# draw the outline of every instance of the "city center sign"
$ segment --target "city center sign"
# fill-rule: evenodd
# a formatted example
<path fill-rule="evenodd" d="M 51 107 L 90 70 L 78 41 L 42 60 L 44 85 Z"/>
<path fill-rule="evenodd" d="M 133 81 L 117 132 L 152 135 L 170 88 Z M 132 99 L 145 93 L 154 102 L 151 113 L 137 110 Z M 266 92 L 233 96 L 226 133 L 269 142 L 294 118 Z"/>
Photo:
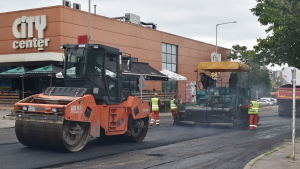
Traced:
<path fill-rule="evenodd" d="M 17 18 L 14 22 L 12 28 L 13 35 L 18 39 L 28 39 L 26 40 L 14 41 L 12 45 L 14 49 L 15 49 L 22 48 L 20 49 L 29 48 L 36 48 L 41 51 L 44 50 L 44 47 L 48 47 L 50 39 L 51 38 L 48 38 L 44 39 L 44 31 L 47 25 L 47 22 L 46 15 L 42 15 L 38 16 L 33 16 L 29 17 L 23 16 L 21 18 Z M 38 38 L 34 37 L 34 31 L 33 27 L 35 24 L 35 28 L 38 32 Z M 19 31 L 19 27 L 21 27 L 21 31 Z"/>

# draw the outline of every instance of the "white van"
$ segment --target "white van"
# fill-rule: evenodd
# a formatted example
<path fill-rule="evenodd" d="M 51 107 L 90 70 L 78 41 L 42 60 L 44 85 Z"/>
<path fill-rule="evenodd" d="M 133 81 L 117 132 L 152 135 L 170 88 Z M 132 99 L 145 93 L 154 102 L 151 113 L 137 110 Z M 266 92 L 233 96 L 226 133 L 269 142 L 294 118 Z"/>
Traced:
<path fill-rule="evenodd" d="M 264 97 L 260 99 L 265 100 L 266 100 L 275 104 L 274 105 L 278 104 L 277 103 L 277 99 L 268 97 Z"/>

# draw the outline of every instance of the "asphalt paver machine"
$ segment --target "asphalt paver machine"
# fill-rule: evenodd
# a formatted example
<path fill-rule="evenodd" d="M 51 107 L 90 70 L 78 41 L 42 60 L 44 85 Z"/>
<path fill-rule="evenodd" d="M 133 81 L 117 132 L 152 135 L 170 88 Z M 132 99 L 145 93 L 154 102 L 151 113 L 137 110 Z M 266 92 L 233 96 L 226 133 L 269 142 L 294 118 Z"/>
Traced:
<path fill-rule="evenodd" d="M 31 147 L 38 147 L 63 150 L 74 152 L 80 151 L 87 143 L 90 137 L 121 135 L 126 139 L 136 142 L 141 142 L 145 137 L 147 133 L 150 110 L 148 103 L 138 98 L 131 96 L 129 91 L 122 88 L 122 53 L 119 49 L 99 44 L 68 44 L 60 46 L 65 50 L 65 56 L 63 74 L 66 87 L 48 87 L 44 93 L 39 94 L 28 97 L 18 102 L 14 106 L 14 110 L 16 117 L 15 133 L 18 139 L 23 145 Z M 130 58 L 127 65 L 130 70 Z M 129 54 L 126 55 L 131 58 Z"/>
<path fill-rule="evenodd" d="M 243 104 L 248 103 L 251 95 L 251 90 L 249 86 L 249 81 L 246 80 L 241 83 L 238 82 L 237 72 L 249 72 L 250 68 L 249 66 L 238 62 L 201 62 L 197 64 L 197 85 L 198 89 L 196 89 L 196 104 L 184 107 L 179 111 L 175 117 L 175 123 L 180 124 L 193 124 L 216 125 L 227 125 L 234 126 L 247 127 L 249 123 L 249 117 L 247 109 L 240 109 L 239 104 Z M 213 78 L 203 73 L 200 73 L 200 80 L 198 81 L 199 70 L 209 71 L 213 74 L 217 72 L 228 72 L 228 76 L 230 76 L 229 81 L 223 85 L 224 81 L 222 82 L 222 77 Z M 200 90 L 200 83 L 202 83 L 203 88 Z M 240 82 L 242 81 L 240 78 Z"/>

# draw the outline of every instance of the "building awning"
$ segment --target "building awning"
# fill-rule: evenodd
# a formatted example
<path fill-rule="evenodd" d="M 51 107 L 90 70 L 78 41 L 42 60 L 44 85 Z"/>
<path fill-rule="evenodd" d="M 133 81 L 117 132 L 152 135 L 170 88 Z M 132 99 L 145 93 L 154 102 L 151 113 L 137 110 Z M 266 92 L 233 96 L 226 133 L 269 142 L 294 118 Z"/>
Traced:
<path fill-rule="evenodd" d="M 26 71 L 25 76 L 36 76 L 34 77 L 38 76 L 41 77 L 50 76 L 54 76 L 58 73 L 62 71 L 62 68 L 60 68 L 56 66 L 52 65 L 48 65 L 48 66 L 41 67 L 27 72 Z"/>
<path fill-rule="evenodd" d="M 250 68 L 248 65 L 241 63 L 237 62 L 233 62 L 227 61 L 229 62 L 223 61 L 225 62 L 199 62 L 197 65 L 197 69 L 202 70 L 204 70 L 214 72 L 247 72 L 251 69 Z"/>
<path fill-rule="evenodd" d="M 122 75 L 124 79 L 139 79 L 140 75 L 144 76 L 145 80 L 165 81 L 168 81 L 168 77 L 152 67 L 147 63 L 141 62 L 132 62 L 131 65 L 131 71 L 129 71 L 127 66 L 127 62 L 122 62 Z"/>
<path fill-rule="evenodd" d="M 160 71 L 161 73 L 167 76 L 168 76 L 170 82 L 171 81 L 179 81 L 184 80 L 182 81 L 187 80 L 187 78 L 183 76 L 168 70 L 164 69 L 165 70 Z"/>
<path fill-rule="evenodd" d="M 168 76 L 165 75 L 161 73 L 152 67 L 147 63 L 139 62 L 132 62 L 131 65 L 131 71 L 129 71 L 127 66 L 127 62 L 122 62 L 122 78 L 125 79 L 132 79 L 132 80 L 136 79 L 136 80 L 140 78 L 141 75 L 144 76 L 145 80 L 165 81 L 168 81 Z M 67 69 L 69 75 L 74 75 L 75 77 L 75 67 L 71 67 L 73 68 Z M 62 73 L 60 72 L 56 74 L 56 78 L 64 78 Z M 107 74 L 114 73 L 106 69 L 106 74 Z"/>
<path fill-rule="evenodd" d="M 31 69 L 29 69 L 26 67 L 20 66 L 22 67 L 19 67 L 5 71 L 5 72 L 0 73 L 0 77 L 3 78 L 20 78 L 20 77 L 25 75 L 26 72 L 30 70 Z"/>

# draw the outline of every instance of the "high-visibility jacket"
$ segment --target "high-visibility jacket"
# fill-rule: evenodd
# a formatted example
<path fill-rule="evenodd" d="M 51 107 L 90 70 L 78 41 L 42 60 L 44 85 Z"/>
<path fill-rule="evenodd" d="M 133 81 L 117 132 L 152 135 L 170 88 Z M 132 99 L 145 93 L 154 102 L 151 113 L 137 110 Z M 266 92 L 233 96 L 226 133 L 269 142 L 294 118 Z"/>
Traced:
<path fill-rule="evenodd" d="M 248 110 L 248 114 L 259 114 L 259 106 L 258 102 L 254 101 L 250 101 L 252 102 L 252 107 L 249 107 Z"/>
<path fill-rule="evenodd" d="M 156 98 L 152 98 L 151 100 L 152 104 L 152 111 L 159 111 L 159 107 L 158 100 L 160 99 Z"/>
<path fill-rule="evenodd" d="M 175 103 L 175 99 L 171 99 L 173 100 L 170 100 L 170 104 L 171 110 L 177 110 L 177 107 Z"/>

